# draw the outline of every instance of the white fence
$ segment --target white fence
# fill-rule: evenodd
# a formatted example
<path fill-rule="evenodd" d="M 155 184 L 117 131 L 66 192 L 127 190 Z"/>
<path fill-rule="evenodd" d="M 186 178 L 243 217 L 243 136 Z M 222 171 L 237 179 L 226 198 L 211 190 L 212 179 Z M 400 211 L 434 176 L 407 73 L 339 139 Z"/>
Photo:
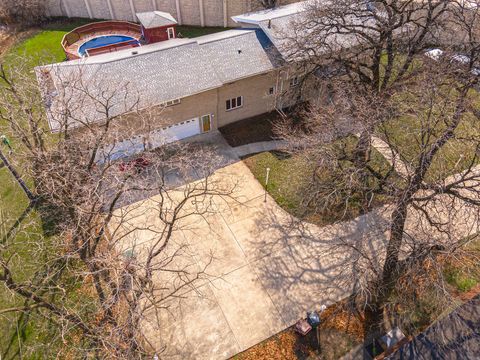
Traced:
<path fill-rule="evenodd" d="M 237 26 L 231 19 L 232 16 L 247 12 L 251 9 L 251 4 L 252 0 L 47 0 L 49 15 L 54 16 L 80 17 L 84 18 L 109 19 L 137 21 L 135 14 L 141 12 L 157 10 L 169 12 L 176 18 L 179 23 L 184 25 L 207 26 Z"/>

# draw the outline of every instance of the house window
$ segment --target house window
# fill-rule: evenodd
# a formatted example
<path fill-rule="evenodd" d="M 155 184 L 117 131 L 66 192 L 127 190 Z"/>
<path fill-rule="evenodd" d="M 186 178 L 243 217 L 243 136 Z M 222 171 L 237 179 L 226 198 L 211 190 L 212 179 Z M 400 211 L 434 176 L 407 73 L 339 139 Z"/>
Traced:
<path fill-rule="evenodd" d="M 268 95 L 274 95 L 275 93 L 275 87 L 270 87 L 268 91 Z"/>
<path fill-rule="evenodd" d="M 290 87 L 295 87 L 299 85 L 300 81 L 299 77 L 297 76 L 296 76 L 290 79 Z"/>
<path fill-rule="evenodd" d="M 243 106 L 243 96 L 240 96 L 226 101 L 226 110 L 228 111 L 233 110 L 239 108 Z"/>
<path fill-rule="evenodd" d="M 173 27 L 171 28 L 167 28 L 168 39 L 176 38 L 175 37 L 174 29 Z"/>
<path fill-rule="evenodd" d="M 173 99 L 175 100 L 168 101 L 164 103 L 163 102 L 163 106 L 168 107 L 173 106 L 179 104 L 180 104 L 181 100 L 179 99 Z"/>

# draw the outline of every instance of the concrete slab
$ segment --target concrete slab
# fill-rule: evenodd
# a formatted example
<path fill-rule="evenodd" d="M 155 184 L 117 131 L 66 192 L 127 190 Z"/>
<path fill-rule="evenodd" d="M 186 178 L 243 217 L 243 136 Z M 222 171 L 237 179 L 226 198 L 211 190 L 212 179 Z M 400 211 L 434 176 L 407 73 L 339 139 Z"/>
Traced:
<path fill-rule="evenodd" d="M 220 214 L 217 214 L 202 218 L 204 227 L 200 227 L 201 223 L 197 223 L 197 227 L 191 226 L 183 231 L 184 236 L 188 239 L 191 245 L 195 250 L 195 257 L 200 267 L 205 270 L 208 275 L 213 278 L 220 277 L 248 264 L 242 249 L 237 242 L 234 236 L 223 219 Z"/>
<path fill-rule="evenodd" d="M 244 350 L 280 331 L 286 327 L 277 309 L 265 290 L 264 290 L 255 273 L 250 266 L 245 266 L 212 283 L 212 289 L 222 310 L 234 334 L 237 339 L 241 350 Z"/>
<path fill-rule="evenodd" d="M 151 345 L 163 359 L 226 359 L 239 352 L 240 348 L 211 289 L 210 285 L 206 284 L 200 288 L 198 292 L 193 291 L 180 298 L 171 299 L 160 308 L 152 312 L 148 322 L 144 326 L 144 331 Z"/>

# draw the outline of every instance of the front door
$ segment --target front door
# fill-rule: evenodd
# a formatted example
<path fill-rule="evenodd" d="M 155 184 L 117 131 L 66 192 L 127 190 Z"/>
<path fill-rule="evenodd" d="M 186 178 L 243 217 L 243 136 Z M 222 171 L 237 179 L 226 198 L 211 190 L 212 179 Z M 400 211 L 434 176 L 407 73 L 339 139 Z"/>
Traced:
<path fill-rule="evenodd" d="M 208 132 L 211 130 L 211 115 L 209 114 L 201 117 L 201 128 L 203 133 Z"/>

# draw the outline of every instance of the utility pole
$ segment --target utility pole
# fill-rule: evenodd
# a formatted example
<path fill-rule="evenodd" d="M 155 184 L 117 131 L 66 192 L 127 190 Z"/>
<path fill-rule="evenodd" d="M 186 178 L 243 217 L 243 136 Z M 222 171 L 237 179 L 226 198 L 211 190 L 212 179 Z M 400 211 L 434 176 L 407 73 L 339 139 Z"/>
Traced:
<path fill-rule="evenodd" d="M 0 159 L 5 165 L 14 177 L 31 202 L 35 201 L 35 197 L 31 191 L 30 191 L 25 183 L 21 178 L 17 172 L 13 167 L 5 156 L 0 147 Z"/>

